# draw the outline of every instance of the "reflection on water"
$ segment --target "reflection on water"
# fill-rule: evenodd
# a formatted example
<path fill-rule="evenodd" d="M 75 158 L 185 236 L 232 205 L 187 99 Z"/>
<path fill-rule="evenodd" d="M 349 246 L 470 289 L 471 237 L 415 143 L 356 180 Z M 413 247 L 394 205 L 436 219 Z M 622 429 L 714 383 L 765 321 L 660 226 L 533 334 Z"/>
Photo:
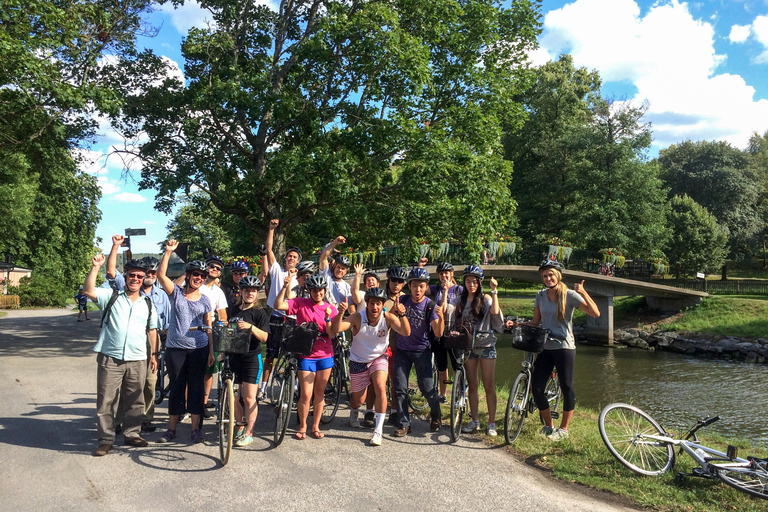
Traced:
<path fill-rule="evenodd" d="M 689 427 L 698 419 L 718 415 L 722 420 L 706 428 L 723 434 L 749 438 L 756 441 L 768 441 L 768 402 L 765 395 L 768 390 L 768 366 L 699 358 L 659 351 L 653 352 L 628 348 L 593 347 L 580 345 L 577 349 L 575 383 L 578 404 L 598 410 L 611 402 L 627 402 L 638 406 L 650 414 L 666 428 L 673 432 Z M 498 385 L 510 385 L 520 370 L 524 353 L 511 347 L 511 335 L 501 335 L 497 345 L 498 357 L 496 373 Z"/>

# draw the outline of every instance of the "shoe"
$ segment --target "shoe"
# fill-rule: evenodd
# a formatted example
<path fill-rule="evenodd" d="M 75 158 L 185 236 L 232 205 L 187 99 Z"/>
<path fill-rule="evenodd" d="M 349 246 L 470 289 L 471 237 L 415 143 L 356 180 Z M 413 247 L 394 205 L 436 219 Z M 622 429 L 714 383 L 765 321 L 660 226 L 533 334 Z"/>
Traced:
<path fill-rule="evenodd" d="M 561 428 L 559 428 L 553 432 L 550 436 L 548 436 L 551 441 L 556 441 L 554 442 L 560 441 L 570 436 L 568 431 Z"/>
<path fill-rule="evenodd" d="M 479 428 L 479 422 L 471 421 L 468 424 L 463 427 L 462 426 L 461 432 L 467 434 L 472 434 L 477 432 Z"/>
<path fill-rule="evenodd" d="M 88 321 L 92 320 L 89 318 L 84 319 L 87 321 Z"/>
<path fill-rule="evenodd" d="M 259 391 L 257 394 L 257 400 L 258 402 L 262 402 L 266 401 L 266 396 L 267 398 L 266 392 L 263 390 L 259 390 Z"/>
<path fill-rule="evenodd" d="M 389 418 L 388 420 L 388 424 L 392 426 L 397 426 L 398 424 L 398 416 L 396 412 L 390 412 Z"/>
<path fill-rule="evenodd" d="M 360 428 L 360 422 L 357 410 L 350 412 L 349 421 L 349 423 L 350 427 L 355 428 Z"/>
<path fill-rule="evenodd" d="M 205 408 L 210 409 L 214 409 L 216 406 L 214 402 L 210 401 L 209 401 L 205 404 Z"/>
<path fill-rule="evenodd" d="M 134 437 L 130 437 L 125 439 L 124 444 L 128 446 L 137 447 L 148 447 L 148 442 L 144 439 L 139 436 Z"/>
<path fill-rule="evenodd" d="M 489 423 L 487 431 L 487 435 L 493 437 L 497 436 L 496 424 L 494 423 Z"/>
<path fill-rule="evenodd" d="M 409 426 L 407 427 L 403 427 L 395 429 L 393 433 L 393 437 L 404 437 L 410 433 L 411 431 L 411 427 Z"/>
<path fill-rule="evenodd" d="M 438 432 L 442 426 L 442 420 L 438 418 L 439 419 L 432 419 L 430 423 L 430 431 L 433 432 Z"/>
<path fill-rule="evenodd" d="M 253 437 L 250 435 L 241 435 L 235 442 L 235 446 L 240 447 L 244 447 L 250 445 L 253 441 Z"/>
<path fill-rule="evenodd" d="M 363 420 L 361 423 L 362 427 L 367 428 L 374 428 L 375 426 L 375 413 L 373 412 L 366 412 Z"/>
<path fill-rule="evenodd" d="M 99 457 L 107 455 L 112 448 L 112 444 L 100 444 L 96 449 L 93 454 L 95 456 Z"/>
<path fill-rule="evenodd" d="M 77 322 L 83 322 L 83 320 L 82 319 L 78 319 Z"/>
<path fill-rule="evenodd" d="M 381 446 L 382 442 L 382 433 L 375 430 L 369 444 L 372 446 Z"/>
<path fill-rule="evenodd" d="M 155 432 L 157 428 L 149 423 L 142 423 L 141 428 L 141 432 Z"/>
<path fill-rule="evenodd" d="M 115 428 L 115 434 L 117 435 L 123 432 L 123 428 L 122 424 L 117 424 Z"/>
<path fill-rule="evenodd" d="M 189 412 L 186 412 L 182 415 L 180 415 L 179 422 L 180 423 L 185 421 L 191 419 L 191 416 Z"/>
<path fill-rule="evenodd" d="M 163 435 L 155 442 L 158 443 L 167 443 L 176 438 L 176 431 L 168 429 L 163 433 Z"/>
<path fill-rule="evenodd" d="M 555 429 L 549 426 L 545 426 L 540 430 L 539 434 L 548 437 L 552 435 L 554 433 Z"/>
<path fill-rule="evenodd" d="M 442 395 L 438 395 L 438 400 L 440 404 L 444 404 L 448 403 L 448 400 L 446 396 Z"/>
<path fill-rule="evenodd" d="M 202 443 L 204 440 L 204 436 L 201 430 L 199 429 L 193 429 L 190 436 L 193 442 L 196 443 Z"/>
<path fill-rule="evenodd" d="M 208 409 L 206 409 L 204 408 L 202 415 L 204 419 L 209 419 L 214 417 L 213 413 Z"/>

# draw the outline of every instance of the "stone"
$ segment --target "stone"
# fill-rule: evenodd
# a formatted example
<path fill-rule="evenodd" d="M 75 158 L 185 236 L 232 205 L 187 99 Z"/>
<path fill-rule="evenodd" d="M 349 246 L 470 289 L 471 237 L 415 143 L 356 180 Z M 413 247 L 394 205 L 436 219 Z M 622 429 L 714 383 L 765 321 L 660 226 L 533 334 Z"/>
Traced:
<path fill-rule="evenodd" d="M 745 362 L 750 363 L 756 363 L 757 361 L 758 355 L 756 352 L 752 351 L 747 354 L 747 355 L 745 359 Z"/>

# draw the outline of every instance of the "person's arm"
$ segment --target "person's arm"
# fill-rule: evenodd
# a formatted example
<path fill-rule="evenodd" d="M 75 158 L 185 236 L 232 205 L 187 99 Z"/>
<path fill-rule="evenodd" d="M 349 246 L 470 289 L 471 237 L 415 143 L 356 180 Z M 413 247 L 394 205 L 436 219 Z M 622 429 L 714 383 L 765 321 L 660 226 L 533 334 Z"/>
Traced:
<path fill-rule="evenodd" d="M 105 258 L 103 254 L 99 253 L 92 257 L 92 267 L 87 276 L 83 286 L 83 294 L 93 301 L 97 302 L 97 296 L 95 289 L 96 278 L 98 274 L 100 267 L 104 264 Z"/>
<path fill-rule="evenodd" d="M 490 285 L 491 293 L 490 293 L 492 301 L 491 308 L 491 315 L 497 315 L 500 313 L 500 309 L 498 297 L 498 290 L 497 292 L 498 282 L 494 277 L 490 277 Z"/>
<path fill-rule="evenodd" d="M 580 305 L 579 309 L 588 315 L 597 318 L 600 316 L 600 312 L 596 304 L 584 287 L 584 280 L 580 283 L 574 283 L 574 290 L 581 295 L 585 302 Z"/>
<path fill-rule="evenodd" d="M 255 337 L 261 342 L 266 342 L 269 333 L 261 329 L 257 326 L 251 323 L 240 320 L 238 323 L 238 329 L 244 330 L 246 329 L 250 330 L 251 334 Z"/>
<path fill-rule="evenodd" d="M 268 226 L 268 230 L 266 239 L 265 244 L 267 251 L 266 258 L 267 256 L 267 268 L 271 268 L 275 262 L 276 258 L 273 251 L 274 235 L 274 230 L 278 227 L 279 223 L 279 219 L 272 219 Z"/>
<path fill-rule="evenodd" d="M 397 301 L 393 306 L 392 312 L 385 312 L 385 317 L 387 320 L 388 327 L 392 328 L 396 332 L 404 336 L 409 336 L 411 333 L 411 329 L 409 321 L 405 313 L 405 307 Z"/>
<path fill-rule="evenodd" d="M 268 271 L 267 260 L 269 259 L 265 256 L 262 256 L 261 260 L 260 261 L 260 271 L 257 277 L 263 284 L 264 282 L 265 284 Z"/>
<path fill-rule="evenodd" d="M 434 312 L 438 317 L 430 323 L 435 336 L 442 336 L 445 327 L 444 316 L 442 307 L 438 305 L 434 307 Z"/>
<path fill-rule="evenodd" d="M 334 333 L 343 332 L 353 327 L 353 335 L 356 335 L 360 328 L 361 318 L 359 314 L 351 314 L 344 320 L 344 314 L 348 306 L 346 302 L 342 302 L 337 305 L 338 314 L 334 317 L 330 327 L 329 336 L 333 336 L 330 334 L 331 330 Z"/>
<path fill-rule="evenodd" d="M 334 314 L 334 307 L 330 304 L 326 302 L 327 306 L 325 312 L 325 332 L 328 337 L 333 338 L 339 331 L 335 330 L 332 322 L 335 317 L 334 315 L 339 316 L 338 308 Z"/>
<path fill-rule="evenodd" d="M 157 329 L 150 329 L 149 334 L 150 345 L 151 349 L 150 362 L 150 369 L 153 374 L 155 373 L 158 367 L 157 355 L 159 351 L 158 346 L 159 346 L 158 342 Z"/>
<path fill-rule="evenodd" d="M 360 304 L 364 300 L 365 294 L 364 292 L 360 290 L 360 284 L 362 275 L 364 271 L 364 265 L 361 263 L 357 263 L 354 267 L 355 274 L 351 283 L 351 292 L 352 296 L 353 304 Z"/>
<path fill-rule="evenodd" d="M 167 275 L 167 269 L 169 260 L 171 255 L 178 246 L 178 242 L 172 238 L 166 243 L 163 255 L 157 271 L 157 280 L 168 296 L 172 295 L 174 290 L 174 284 Z"/>
<path fill-rule="evenodd" d="M 174 284 L 180 286 L 178 287 L 183 287 L 185 283 L 186 279 L 186 274 L 182 274 L 173 281 Z"/>
<path fill-rule="evenodd" d="M 346 242 L 346 238 L 342 236 L 338 236 L 328 244 L 323 250 L 320 255 L 318 267 L 320 271 L 325 271 L 328 267 L 328 259 L 333 252 L 336 247 L 337 246 Z"/>
<path fill-rule="evenodd" d="M 107 260 L 106 275 L 108 279 L 115 279 L 116 275 L 116 265 L 117 253 L 124 240 L 124 235 L 113 235 L 112 238 L 112 246 Z"/>
<path fill-rule="evenodd" d="M 541 312 L 539 308 L 535 306 L 534 311 L 534 315 L 531 321 L 530 320 L 530 325 L 536 326 L 540 326 L 541 322 Z"/>
<path fill-rule="evenodd" d="M 205 330 L 208 340 L 209 354 L 207 362 L 208 366 L 213 366 L 215 362 L 214 348 L 213 343 L 213 338 L 212 329 Z M 214 313 L 210 312 L 204 314 L 203 319 L 203 324 L 212 328 L 213 314 Z"/>
<path fill-rule="evenodd" d="M 289 311 L 289 305 L 286 301 L 286 295 L 289 287 L 294 275 L 296 274 L 296 270 L 297 269 L 293 268 L 289 270 L 286 276 L 282 287 L 279 291 L 275 299 L 274 305 L 274 309 L 282 311 Z"/>

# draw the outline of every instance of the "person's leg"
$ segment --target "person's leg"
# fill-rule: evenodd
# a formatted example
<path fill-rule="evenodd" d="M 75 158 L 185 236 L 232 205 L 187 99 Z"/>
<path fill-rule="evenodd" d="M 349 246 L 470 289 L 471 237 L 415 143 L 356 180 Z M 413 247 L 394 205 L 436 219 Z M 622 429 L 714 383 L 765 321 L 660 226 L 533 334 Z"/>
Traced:
<path fill-rule="evenodd" d="M 322 414 L 324 406 L 325 389 L 333 368 L 329 367 L 321 370 L 319 366 L 315 375 L 314 388 L 313 413 L 313 424 L 312 431 L 314 437 L 323 437 L 320 433 L 320 423 L 322 418 Z M 332 357 L 331 359 L 331 365 L 332 367 Z"/>
<path fill-rule="evenodd" d="M 488 412 L 488 423 L 495 425 L 497 405 L 497 398 L 495 386 L 495 374 L 496 358 L 483 358 L 478 359 L 482 376 Z"/>
<path fill-rule="evenodd" d="M 142 429 L 146 429 L 148 428 L 154 430 L 154 427 L 150 427 L 154 418 L 154 414 L 155 404 L 154 405 L 155 392 L 157 381 L 157 368 L 154 372 L 147 366 L 146 380 L 143 391 L 144 399 L 144 410 L 142 422 Z"/>
<path fill-rule="evenodd" d="M 188 358 L 187 387 L 188 391 L 187 402 L 187 409 L 192 417 L 192 427 L 193 431 L 202 429 L 201 419 L 204 409 L 204 378 L 207 365 L 209 351 L 208 347 L 196 348 L 190 353 Z"/>
<path fill-rule="evenodd" d="M 573 416 L 576 402 L 574 384 L 574 374 L 576 350 L 568 350 L 565 349 L 552 352 L 557 352 L 556 356 L 555 365 L 561 389 L 564 397 L 560 428 L 567 431 L 569 424 Z"/>
<path fill-rule="evenodd" d="M 442 337 L 433 348 L 432 348 L 438 372 L 438 381 L 437 386 L 441 397 L 446 397 L 448 374 L 448 354 L 442 343 Z"/>
<path fill-rule="evenodd" d="M 169 427 L 171 431 L 175 432 L 180 415 L 184 413 L 185 407 L 185 397 L 187 381 L 186 372 L 187 360 L 187 349 L 169 348 L 166 349 L 166 365 L 168 372 L 168 377 L 170 382 L 168 403 Z"/>
<path fill-rule="evenodd" d="M 395 352 L 393 365 L 394 369 L 393 379 L 395 391 L 395 403 L 397 411 L 397 427 L 407 429 L 410 425 L 410 420 L 408 408 L 408 379 L 412 365 L 412 360 L 408 357 L 409 351 L 400 350 Z"/>
<path fill-rule="evenodd" d="M 371 442 L 372 445 L 379 445 L 381 441 L 386 412 L 386 388 L 388 375 L 387 370 L 389 364 L 385 361 L 381 367 L 371 374 L 371 387 L 376 389 L 376 410 L 374 418 L 374 433 Z"/>
<path fill-rule="evenodd" d="M 124 415 L 123 432 L 126 440 L 132 438 L 136 438 L 140 437 L 140 430 L 144 412 L 144 389 L 146 380 L 147 366 L 147 360 L 125 362 L 125 372 L 120 393 L 123 398 L 124 410 Z"/>
<path fill-rule="evenodd" d="M 435 388 L 432 370 L 432 354 L 430 350 L 424 350 L 424 351 L 412 353 L 417 376 L 417 383 L 422 394 L 427 400 L 430 406 L 431 414 L 432 421 L 441 421 L 442 415 L 437 391 Z"/>
<path fill-rule="evenodd" d="M 533 369 L 531 387 L 533 397 L 536 405 L 544 422 L 547 427 L 553 428 L 553 423 L 549 409 L 549 405 L 545 392 L 546 384 L 555 366 L 555 362 L 551 354 L 554 351 L 545 350 L 537 356 Z"/>
<path fill-rule="evenodd" d="M 306 434 L 307 428 L 307 420 L 309 408 L 309 405 L 313 395 L 315 380 L 315 372 L 300 369 L 298 373 L 300 386 L 300 390 L 299 401 L 297 405 L 297 412 L 299 423 L 298 434 Z"/>
<path fill-rule="evenodd" d="M 468 392 L 471 420 L 477 424 L 479 421 L 479 414 L 478 410 L 479 402 L 479 393 L 478 395 L 479 382 L 478 373 L 479 359 L 473 358 L 468 358 L 465 362 L 465 368 L 468 385 Z"/>
<path fill-rule="evenodd" d="M 97 359 L 97 428 L 99 444 L 114 445 L 115 435 L 115 418 L 117 405 L 124 369 L 117 364 L 116 360 L 99 352 Z"/>
<path fill-rule="evenodd" d="M 240 392 L 243 398 L 245 409 L 245 423 L 246 421 L 245 435 L 252 436 L 255 423 L 258 413 L 258 409 L 256 397 L 259 385 L 255 383 L 249 383 L 243 382 L 240 388 Z M 237 403 L 239 407 L 239 400 L 236 400 Z"/>

